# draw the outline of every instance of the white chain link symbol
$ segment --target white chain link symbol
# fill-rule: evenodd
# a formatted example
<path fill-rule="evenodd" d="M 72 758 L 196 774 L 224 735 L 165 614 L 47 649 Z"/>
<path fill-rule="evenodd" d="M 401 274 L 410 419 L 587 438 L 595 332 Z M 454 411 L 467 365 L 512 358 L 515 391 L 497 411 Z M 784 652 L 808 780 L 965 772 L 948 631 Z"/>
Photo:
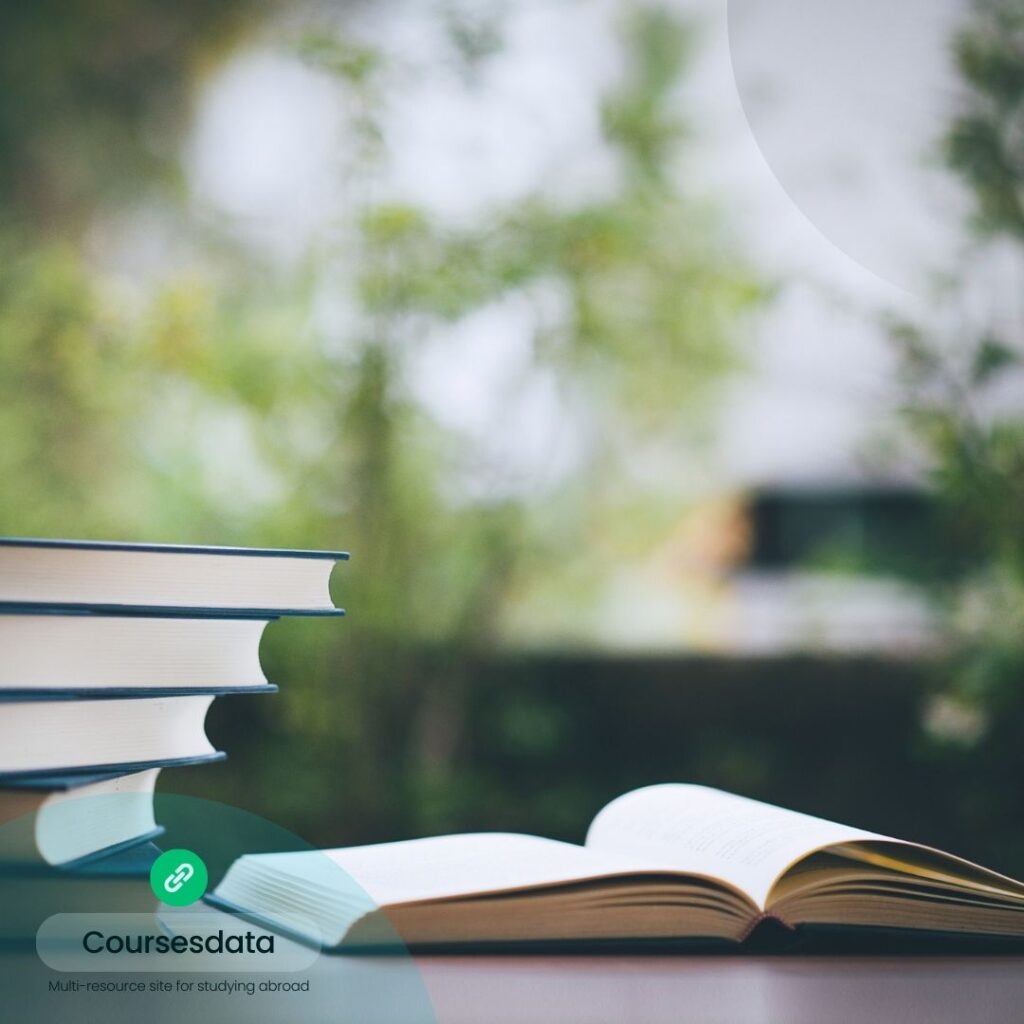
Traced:
<path fill-rule="evenodd" d="M 176 870 L 166 878 L 163 884 L 164 889 L 169 893 L 175 893 L 194 875 L 195 871 L 194 867 L 187 863 L 183 863 L 178 866 Z"/>

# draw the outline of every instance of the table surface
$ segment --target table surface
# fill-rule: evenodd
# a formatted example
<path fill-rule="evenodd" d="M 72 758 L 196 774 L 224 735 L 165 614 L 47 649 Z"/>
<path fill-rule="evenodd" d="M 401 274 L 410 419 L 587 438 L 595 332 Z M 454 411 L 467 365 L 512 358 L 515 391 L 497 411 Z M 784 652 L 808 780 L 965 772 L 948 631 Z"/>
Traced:
<path fill-rule="evenodd" d="M 316 956 L 310 967 L 294 974 L 184 974 L 193 980 L 309 979 L 307 994 L 250 997 L 240 994 L 110 997 L 54 994 L 48 987 L 55 979 L 72 977 L 47 969 L 33 951 L 0 955 L 0 1012 L 7 1002 L 18 1006 L 24 1022 L 76 1019 L 84 1023 L 145 1020 L 151 1024 L 193 1022 L 290 1022 L 342 1024 L 704 1024 L 956 1024 L 1010 1024 L 1024 1021 L 1024 956 L 886 956 L 632 955 Z"/>
<path fill-rule="evenodd" d="M 1 959 L 0 996 L 18 1006 L 24 1022 L 76 1019 L 81 1021 L 218 1022 L 329 1022 L 333 1024 L 671 1024 L 942 1024 L 1010 1024 L 1024 1021 L 1024 957 L 948 957 L 644 956 L 471 956 L 367 957 L 322 956 L 306 971 L 276 979 L 309 979 L 310 990 L 302 996 L 227 996 L 100 998 L 49 993 L 46 986 L 61 975 L 46 969 L 33 953 L 21 956 Z M 257 980 L 268 975 L 223 975 L 219 978 Z M 213 980 L 218 976 L 190 974 L 181 977 Z"/>
<path fill-rule="evenodd" d="M 439 1024 L 538 1024 L 673 1023 L 841 1024 L 889 1022 L 938 1024 L 1024 1021 L 1024 958 L 885 958 L 863 957 L 646 956 L 634 957 L 419 957 L 416 962 Z"/>

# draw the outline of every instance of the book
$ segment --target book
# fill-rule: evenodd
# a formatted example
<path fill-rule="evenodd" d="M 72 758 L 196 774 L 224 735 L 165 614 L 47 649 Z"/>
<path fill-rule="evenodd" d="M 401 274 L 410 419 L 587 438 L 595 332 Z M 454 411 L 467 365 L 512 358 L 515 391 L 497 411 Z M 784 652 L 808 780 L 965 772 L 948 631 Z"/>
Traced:
<path fill-rule="evenodd" d="M 154 815 L 153 796 L 159 769 L 151 769 L 143 772 L 103 776 L 37 776 L 34 786 L 0 788 L 0 865 L 35 864 L 57 866 L 80 864 L 90 858 L 110 855 L 129 845 L 154 838 L 163 830 L 157 826 Z"/>
<path fill-rule="evenodd" d="M 147 614 L 158 608 L 187 615 L 219 614 L 271 618 L 281 615 L 341 615 L 330 598 L 329 583 L 334 564 L 349 557 L 346 552 L 332 552 L 118 543 L 112 542 L 11 538 L 0 538 L 0 610 L 33 612 L 74 611 Z"/>
<path fill-rule="evenodd" d="M 76 614 L 25 615 L 0 615 L 0 696 L 87 693 L 98 690 L 143 693 L 197 691 L 257 691 L 270 689 L 260 664 L 259 645 L 267 620 L 248 618 L 210 618 L 107 616 Z"/>
<path fill-rule="evenodd" d="M 611 801 L 594 819 L 582 846 L 526 835 L 487 833 L 438 837 L 328 851 L 246 855 L 233 863 L 208 901 L 337 953 L 399 944 L 429 950 L 679 943 L 740 945 L 769 921 L 784 935 L 815 928 L 1024 938 L 1024 884 L 939 850 L 858 829 L 701 786 L 668 784 L 642 788 Z"/>
<path fill-rule="evenodd" d="M 31 943 L 34 947 L 37 930 L 46 919 L 55 914 L 85 913 L 98 914 L 154 914 L 160 905 L 153 893 L 149 881 L 150 869 L 161 852 L 152 842 L 140 842 L 76 868 L 39 868 L 32 870 L 16 870 L 8 866 L 0 867 L 0 904 L 4 908 L 0 918 L 0 943 Z"/>
<path fill-rule="evenodd" d="M 213 696 L 207 695 L 162 698 L 126 698 L 54 701 L 6 701 L 0 713 L 0 786 L 11 776 L 65 772 L 127 771 L 170 764 L 223 758 L 208 741 L 203 724 Z"/>

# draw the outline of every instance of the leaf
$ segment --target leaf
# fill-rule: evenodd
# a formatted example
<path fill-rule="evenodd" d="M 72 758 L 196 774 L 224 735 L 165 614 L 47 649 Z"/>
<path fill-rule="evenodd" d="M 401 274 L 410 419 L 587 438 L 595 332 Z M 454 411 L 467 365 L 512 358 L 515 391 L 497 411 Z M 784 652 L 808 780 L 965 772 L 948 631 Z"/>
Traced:
<path fill-rule="evenodd" d="M 971 379 L 973 384 L 980 384 L 988 382 L 992 377 L 1008 367 L 1018 364 L 1020 360 L 1019 354 L 994 337 L 986 336 L 979 344 L 975 352 L 971 369 Z"/>

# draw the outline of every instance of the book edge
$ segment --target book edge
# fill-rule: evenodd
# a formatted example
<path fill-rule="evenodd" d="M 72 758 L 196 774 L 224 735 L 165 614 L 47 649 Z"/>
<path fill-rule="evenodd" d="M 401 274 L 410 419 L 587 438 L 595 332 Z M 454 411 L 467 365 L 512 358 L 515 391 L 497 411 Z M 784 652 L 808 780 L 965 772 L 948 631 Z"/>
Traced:
<path fill-rule="evenodd" d="M 253 608 L 222 606 L 127 605 L 108 603 L 80 603 L 0 601 L 0 615 L 69 615 L 113 617 L 181 618 L 204 619 L 252 619 L 270 622 L 283 618 L 304 617 L 342 617 L 346 615 L 345 609 L 333 607 L 294 609 L 282 608 Z"/>
<path fill-rule="evenodd" d="M 164 554 L 192 554 L 237 556 L 242 557 L 297 558 L 346 561 L 350 558 L 349 552 L 341 550 L 325 551 L 310 549 L 293 549 L 159 543 L 51 538 L 28 538 L 0 536 L 0 547 L 15 547 L 46 548 L 141 552 Z"/>
<path fill-rule="evenodd" d="M 268 694 L 280 692 L 276 684 L 268 684 L 234 687 L 81 687 L 0 689 L 0 704 L 66 701 L 79 701 L 170 698 L 193 696 L 226 696 L 252 694 Z"/>
<path fill-rule="evenodd" d="M 227 754 L 221 750 L 212 753 L 181 758 L 80 766 L 64 766 L 57 768 L 37 769 L 9 772 L 0 772 L 0 788 L 13 784 L 17 788 L 19 780 L 31 781 L 57 777 L 63 778 L 78 775 L 100 776 L 107 777 L 131 774 L 156 768 L 169 768 L 219 762 L 227 759 Z"/>

